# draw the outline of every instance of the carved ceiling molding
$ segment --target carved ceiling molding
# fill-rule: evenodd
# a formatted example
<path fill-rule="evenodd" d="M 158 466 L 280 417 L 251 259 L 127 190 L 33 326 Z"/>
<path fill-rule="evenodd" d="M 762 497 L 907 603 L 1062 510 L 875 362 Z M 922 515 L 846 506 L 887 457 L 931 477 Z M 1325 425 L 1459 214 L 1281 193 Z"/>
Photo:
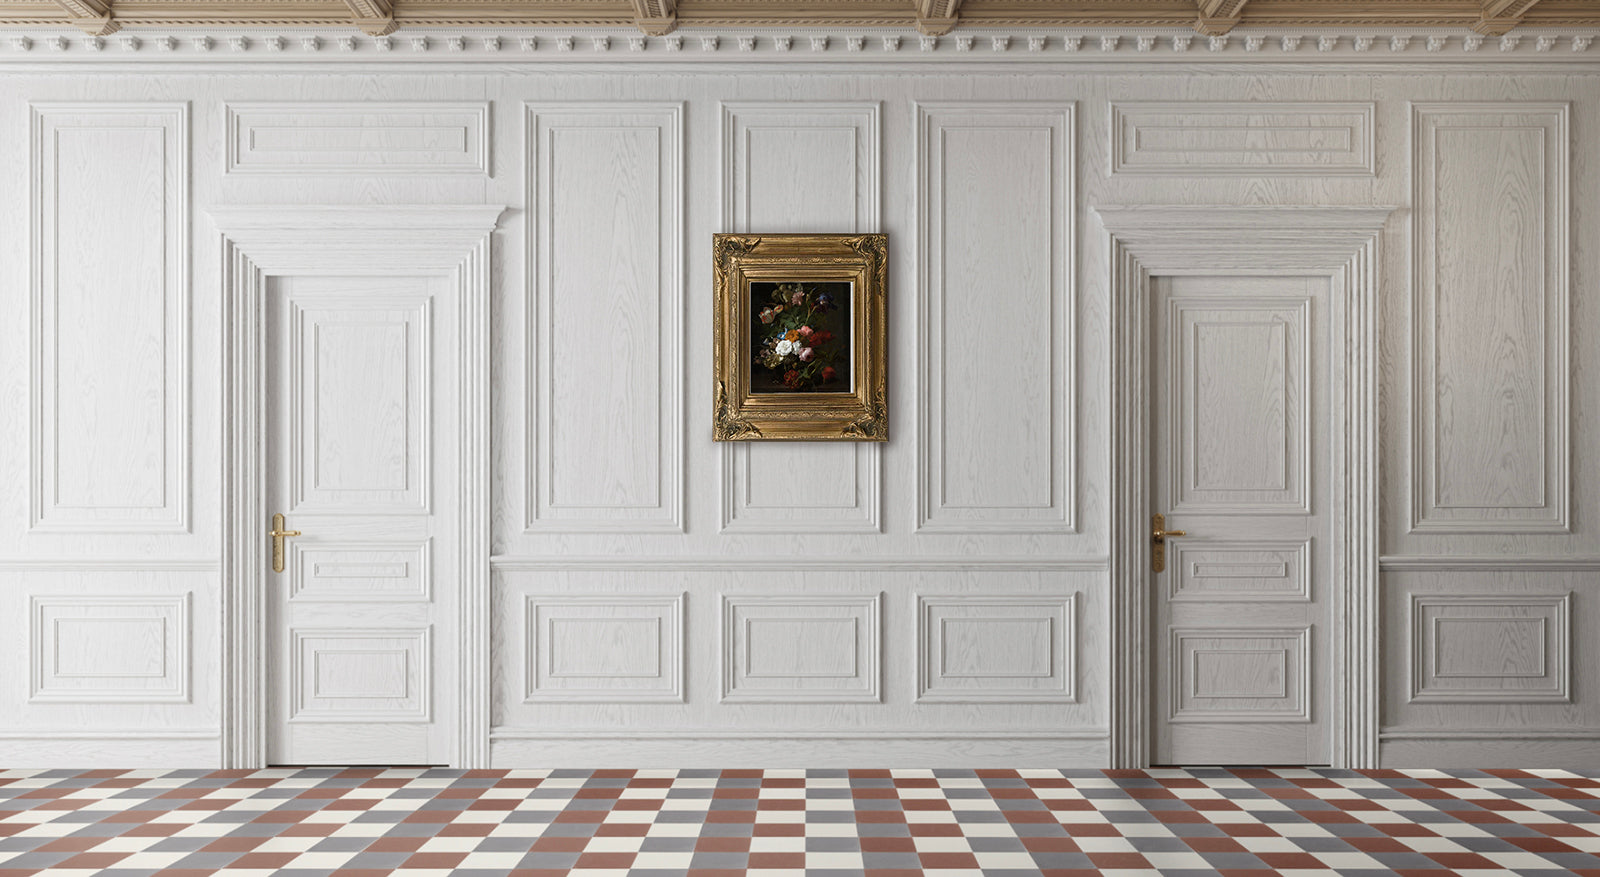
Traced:
<path fill-rule="evenodd" d="M 1081 0 L 482 0 L 137 0 L 0 0 L 0 28 L 74 28 L 101 38 L 122 29 L 209 28 L 351 29 L 376 37 L 402 29 L 455 28 L 585 28 L 626 29 L 656 38 L 680 29 L 885 28 L 936 36 L 986 29 L 1057 29 L 1061 28 L 1180 29 L 1205 37 L 1225 36 L 1239 29 L 1293 31 L 1381 28 L 1456 28 L 1495 38 L 1522 28 L 1600 28 L 1600 4 L 1591 0 Z"/>
<path fill-rule="evenodd" d="M 22 33 L 0 34 L 0 63 L 35 64 L 46 61 L 93 64 L 138 61 L 198 63 L 318 62 L 353 63 L 567 63 L 612 65 L 698 63 L 730 63 L 775 69 L 794 64 L 904 65 L 921 61 L 939 65 L 1048 64 L 1124 65 L 1211 62 L 1278 64 L 1328 63 L 1512 65 L 1529 62 L 1582 61 L 1592 67 L 1600 58 L 1587 54 L 1597 34 L 1578 32 L 1509 33 L 1493 39 L 1473 32 L 1364 34 L 1237 32 L 1203 38 L 1190 32 L 1067 32 L 1011 34 L 996 32 L 920 35 L 807 32 L 757 35 L 678 31 L 662 36 L 646 36 L 632 30 L 609 33 L 551 34 L 518 29 L 501 32 L 408 32 L 365 36 L 351 33 L 187 32 L 180 34 L 123 30 L 111 36 Z"/>

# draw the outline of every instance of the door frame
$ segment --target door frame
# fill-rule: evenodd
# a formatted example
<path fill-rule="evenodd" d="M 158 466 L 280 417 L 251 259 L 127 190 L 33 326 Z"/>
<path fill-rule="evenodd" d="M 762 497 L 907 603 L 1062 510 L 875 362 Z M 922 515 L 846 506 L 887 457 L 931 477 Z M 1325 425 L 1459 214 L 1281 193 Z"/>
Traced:
<path fill-rule="evenodd" d="M 1345 427 L 1331 432 L 1329 494 L 1332 529 L 1329 668 L 1342 676 L 1342 684 L 1328 692 L 1331 762 L 1339 768 L 1377 767 L 1379 715 L 1378 560 L 1378 425 L 1377 320 L 1380 238 L 1391 207 L 1246 207 L 1189 205 L 1096 206 L 1108 238 L 1111 339 L 1110 766 L 1133 769 L 1150 765 L 1154 741 L 1152 599 L 1153 582 L 1148 563 L 1152 434 L 1148 405 L 1152 275 L 1287 275 L 1327 277 L 1330 281 L 1329 386 L 1329 423 Z"/>
<path fill-rule="evenodd" d="M 489 756 L 490 441 L 489 437 L 491 242 L 503 205 L 362 207 L 298 206 L 227 207 L 208 211 L 221 234 L 222 488 L 222 545 L 220 598 L 221 709 L 221 763 L 224 768 L 266 767 L 269 686 L 267 676 L 267 541 L 265 400 L 267 383 L 266 294 L 268 277 L 299 274 L 447 274 L 456 289 L 458 318 L 459 482 L 461 499 L 457 611 L 457 715 L 441 719 L 454 722 L 452 767 L 486 767 Z"/>

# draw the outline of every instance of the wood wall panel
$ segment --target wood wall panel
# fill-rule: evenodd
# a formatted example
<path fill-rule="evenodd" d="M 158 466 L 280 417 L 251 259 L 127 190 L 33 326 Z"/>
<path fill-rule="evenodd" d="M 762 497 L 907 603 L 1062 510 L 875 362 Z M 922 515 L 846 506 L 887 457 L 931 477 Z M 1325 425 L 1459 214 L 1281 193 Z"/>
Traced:
<path fill-rule="evenodd" d="M 869 595 L 760 594 L 722 595 L 722 689 L 720 701 L 724 703 L 782 703 L 879 702 L 881 698 L 880 654 L 882 648 L 881 593 Z"/>
<path fill-rule="evenodd" d="M 917 597 L 918 703 L 959 702 L 1074 702 L 1076 698 L 1077 655 L 1076 596 L 1050 598 L 1035 596 L 969 594 L 965 595 L 924 595 Z"/>
<path fill-rule="evenodd" d="M 1375 171 L 1374 104 L 1322 102 L 1154 102 L 1132 101 L 1111 103 L 1111 170 L 1113 175 L 1224 176 L 1300 176 L 1373 175 Z"/>
<path fill-rule="evenodd" d="M 682 167 L 682 106 L 678 104 L 599 104 L 583 106 L 526 107 L 532 215 L 530 398 L 526 401 L 531 439 L 526 530 L 533 532 L 677 532 L 682 530 Z"/>
<path fill-rule="evenodd" d="M 120 533 L 186 533 L 189 527 L 188 320 L 188 104 L 128 103 L 33 104 L 31 160 L 33 247 L 31 454 L 31 529 L 36 532 Z"/>
<path fill-rule="evenodd" d="M 30 598 L 31 703 L 187 703 L 190 699 L 190 595 L 107 595 L 35 595 Z"/>
<path fill-rule="evenodd" d="M 227 131 L 226 174 L 276 174 L 302 176 L 338 176 L 388 174 L 486 174 L 490 172 L 487 129 L 489 108 L 486 103 L 416 102 L 282 102 L 229 103 L 225 108 Z"/>
<path fill-rule="evenodd" d="M 671 595 L 564 595 L 530 594 L 523 598 L 523 702 L 681 702 L 684 698 L 684 594 Z"/>
<path fill-rule="evenodd" d="M 1570 702 L 1571 659 L 1569 610 L 1572 594 L 1550 595 L 1522 594 L 1490 595 L 1454 594 L 1412 594 L 1410 623 L 1411 703 L 1509 703 Z"/>
<path fill-rule="evenodd" d="M 880 231 L 879 108 L 878 103 L 742 102 L 722 104 L 723 230 L 733 232 L 871 233 Z M 879 532 L 881 524 L 879 480 L 882 446 L 876 443 L 735 442 L 722 444 L 722 532 L 729 533 Z"/>
<path fill-rule="evenodd" d="M 1568 369 L 1570 344 L 1567 290 L 1570 268 L 1568 235 L 1568 107 L 1564 104 L 1421 103 L 1413 105 L 1413 164 L 1415 253 L 1411 525 L 1415 533 L 1566 533 L 1570 522 Z"/>
<path fill-rule="evenodd" d="M 1075 408 L 1073 313 L 1073 106 L 1003 102 L 979 103 L 931 103 L 918 105 L 918 136 L 920 245 L 918 379 L 918 463 L 919 529 L 928 532 L 1069 533 L 1074 529 Z"/>

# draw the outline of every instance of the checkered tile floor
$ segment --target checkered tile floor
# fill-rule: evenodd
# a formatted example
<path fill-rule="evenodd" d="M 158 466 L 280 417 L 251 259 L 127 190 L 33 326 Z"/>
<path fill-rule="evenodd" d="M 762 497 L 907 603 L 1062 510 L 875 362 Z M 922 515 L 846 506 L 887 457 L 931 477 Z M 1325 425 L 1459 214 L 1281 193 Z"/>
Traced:
<path fill-rule="evenodd" d="M 0 876 L 276 874 L 286 877 L 379 874 L 447 875 L 710 875 L 983 874 L 995 877 L 1084 874 L 1365 875 L 1600 874 L 1600 776 L 1559 771 L 1339 771 L 1232 769 L 1126 771 L 984 770 L 613 770 L 496 771 L 307 769 L 253 771 L 0 771 Z"/>

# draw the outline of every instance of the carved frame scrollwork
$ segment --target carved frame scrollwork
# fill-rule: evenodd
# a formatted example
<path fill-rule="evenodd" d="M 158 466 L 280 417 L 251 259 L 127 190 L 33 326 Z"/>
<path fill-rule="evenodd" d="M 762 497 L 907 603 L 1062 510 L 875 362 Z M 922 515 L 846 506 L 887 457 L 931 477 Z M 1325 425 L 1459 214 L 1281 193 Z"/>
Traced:
<path fill-rule="evenodd" d="M 715 289 L 713 438 L 717 441 L 802 440 L 887 441 L 886 313 L 888 248 L 887 235 L 779 234 L 766 235 L 716 234 L 713 243 Z M 852 387 L 845 391 L 825 392 L 752 393 L 750 386 L 752 356 L 750 284 L 754 281 L 843 281 L 851 283 Z"/>

